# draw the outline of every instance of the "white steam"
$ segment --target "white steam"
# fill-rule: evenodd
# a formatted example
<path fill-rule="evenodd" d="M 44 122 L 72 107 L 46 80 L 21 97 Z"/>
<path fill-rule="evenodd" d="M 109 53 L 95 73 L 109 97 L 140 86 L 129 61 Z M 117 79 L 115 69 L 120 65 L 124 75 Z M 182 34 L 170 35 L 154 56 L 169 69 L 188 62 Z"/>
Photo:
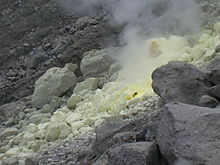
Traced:
<path fill-rule="evenodd" d="M 177 59 L 178 55 L 182 53 L 180 50 L 182 45 L 187 47 L 187 44 L 183 44 L 185 40 L 182 43 L 182 38 L 171 37 L 171 41 L 164 41 L 164 43 L 168 43 L 166 49 L 170 49 L 166 55 L 167 56 L 161 56 L 156 59 L 152 58 L 148 51 L 149 47 L 154 47 L 157 51 L 157 43 L 153 44 L 150 41 L 146 43 L 146 39 L 157 37 L 166 37 L 170 35 L 178 35 L 183 36 L 190 35 L 199 31 L 201 26 L 199 5 L 193 0 L 56 0 L 69 12 L 73 12 L 80 11 L 86 13 L 93 13 L 97 8 L 101 6 L 108 9 L 111 14 L 109 21 L 111 25 L 117 27 L 117 26 L 124 27 L 120 39 L 126 45 L 121 49 L 121 53 L 118 57 L 118 61 L 122 66 L 120 77 L 125 82 L 133 82 L 140 79 L 141 77 L 150 82 L 150 75 L 155 68 L 171 60 Z M 162 63 L 158 60 L 164 61 Z"/>
<path fill-rule="evenodd" d="M 196 32 L 200 27 L 201 23 L 199 18 L 200 12 L 197 4 L 192 0 L 56 0 L 69 12 L 73 12 L 80 11 L 86 13 L 90 13 L 96 10 L 97 7 L 102 6 L 106 8 L 112 13 L 111 22 L 112 26 L 124 25 L 123 38 L 128 43 L 130 39 L 134 40 L 134 37 L 147 36 L 158 36 L 172 34 L 184 35 Z"/>

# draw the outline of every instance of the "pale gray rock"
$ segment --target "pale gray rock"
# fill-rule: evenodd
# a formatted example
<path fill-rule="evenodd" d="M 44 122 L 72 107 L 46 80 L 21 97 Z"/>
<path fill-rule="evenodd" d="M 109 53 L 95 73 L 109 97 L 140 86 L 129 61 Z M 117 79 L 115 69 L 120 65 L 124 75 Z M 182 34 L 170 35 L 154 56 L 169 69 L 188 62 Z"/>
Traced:
<path fill-rule="evenodd" d="M 46 104 L 50 103 L 54 95 L 55 96 L 60 96 L 66 92 L 68 90 L 76 85 L 76 77 L 74 73 L 65 67 L 63 68 L 59 68 L 55 67 L 50 69 L 41 77 L 36 81 L 35 86 L 35 90 L 32 96 L 32 103 L 35 107 L 40 108 L 41 108 Z"/>
<path fill-rule="evenodd" d="M 76 104 L 80 102 L 81 100 L 81 96 L 79 95 L 74 94 L 68 99 L 67 106 L 68 108 L 73 109 L 75 108 Z"/>
<path fill-rule="evenodd" d="M 35 114 L 31 116 L 30 117 L 28 120 L 29 123 L 39 124 L 42 123 L 49 121 L 50 121 L 51 114 L 49 113 L 39 113 Z"/>
<path fill-rule="evenodd" d="M 10 136 L 14 136 L 18 134 L 19 132 L 20 131 L 16 128 L 11 127 L 13 128 L 8 128 L 4 130 L 4 131 L 0 133 L 0 140 L 4 140 L 6 138 Z"/>
<path fill-rule="evenodd" d="M 18 165 L 18 160 L 15 158 L 3 158 L 2 162 L 3 164 L 4 165 Z"/>
<path fill-rule="evenodd" d="M 80 68 L 84 79 L 91 77 L 108 77 L 109 75 L 109 70 L 111 65 L 114 61 L 114 55 L 118 54 L 117 53 L 117 48 L 108 48 L 110 49 L 94 50 L 84 53 L 83 58 L 81 62 Z"/>
<path fill-rule="evenodd" d="M 85 94 L 95 90 L 98 88 L 98 84 L 99 80 L 98 78 L 88 78 L 83 81 L 79 83 L 77 83 L 73 91 L 74 94 L 82 96 L 85 95 Z"/>

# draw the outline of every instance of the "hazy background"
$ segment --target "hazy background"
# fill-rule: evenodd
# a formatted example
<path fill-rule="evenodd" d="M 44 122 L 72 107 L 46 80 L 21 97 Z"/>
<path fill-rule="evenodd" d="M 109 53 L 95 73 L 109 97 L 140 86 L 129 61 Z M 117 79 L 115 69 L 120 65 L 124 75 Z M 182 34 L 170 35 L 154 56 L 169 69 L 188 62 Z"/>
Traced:
<path fill-rule="evenodd" d="M 147 50 L 147 45 L 143 42 L 147 39 L 154 37 L 159 37 L 173 35 L 190 36 L 197 33 L 200 29 L 202 24 L 200 20 L 200 9 L 194 0 L 56 0 L 64 9 L 69 14 L 74 14 L 75 11 L 89 14 L 95 12 L 97 8 L 102 7 L 106 9 L 110 12 L 110 16 L 108 20 L 110 25 L 114 27 L 124 27 L 119 37 L 121 43 L 126 46 L 121 48 L 121 53 L 116 57 L 122 66 L 121 73 L 122 79 L 129 82 L 134 81 L 146 74 L 150 78 L 151 73 L 158 65 L 158 61 L 150 60 Z"/>

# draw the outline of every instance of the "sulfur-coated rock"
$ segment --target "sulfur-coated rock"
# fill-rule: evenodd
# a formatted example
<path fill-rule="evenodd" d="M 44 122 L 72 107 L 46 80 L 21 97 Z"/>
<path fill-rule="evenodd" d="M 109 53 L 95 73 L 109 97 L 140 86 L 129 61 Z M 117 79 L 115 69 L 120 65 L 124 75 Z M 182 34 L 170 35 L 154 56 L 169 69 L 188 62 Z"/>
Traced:
<path fill-rule="evenodd" d="M 77 83 L 73 91 L 73 93 L 78 95 L 82 96 L 89 92 L 96 90 L 98 88 L 98 84 L 99 80 L 98 78 L 89 78 L 79 83 Z"/>
<path fill-rule="evenodd" d="M 207 107 L 214 108 L 220 104 L 220 102 L 216 99 L 215 98 L 208 95 L 205 95 L 201 97 L 199 101 L 199 105 L 205 107 Z"/>
<path fill-rule="evenodd" d="M 68 99 L 67 106 L 68 108 L 73 109 L 75 108 L 76 104 L 80 102 L 81 100 L 81 96 L 76 94 L 74 94 Z"/>
<path fill-rule="evenodd" d="M 61 111 L 58 111 L 54 112 L 54 113 L 51 118 L 51 122 L 61 122 L 65 120 L 65 113 L 64 113 Z"/>
<path fill-rule="evenodd" d="M 4 131 L 0 133 L 0 140 L 4 140 L 6 138 L 10 136 L 14 136 L 18 134 L 19 132 L 20 131 L 16 128 L 11 127 L 13 128 L 8 128 L 4 130 Z"/>
<path fill-rule="evenodd" d="M 53 108 L 50 104 L 45 104 L 41 110 L 42 113 L 48 113 L 52 114 L 54 110 L 54 106 Z"/>
<path fill-rule="evenodd" d="M 108 165 L 157 165 L 159 164 L 158 159 L 159 152 L 158 154 L 158 148 L 156 144 L 151 142 L 137 142 L 135 143 L 131 143 L 123 144 L 113 149 L 108 152 Z"/>
<path fill-rule="evenodd" d="M 214 29 L 216 33 L 220 34 L 220 22 L 218 22 L 214 25 Z"/>
<path fill-rule="evenodd" d="M 59 139 L 63 139 L 67 137 L 68 135 L 69 134 L 70 134 L 72 130 L 71 131 L 71 127 L 70 127 L 66 124 L 63 122 L 52 122 L 48 125 L 46 135 L 46 140 L 50 142 L 52 142 Z"/>
<path fill-rule="evenodd" d="M 83 75 L 84 79 L 91 77 L 108 77 L 109 68 L 114 61 L 113 58 L 112 58 L 115 53 L 116 55 L 117 49 L 115 48 L 110 48 L 112 49 L 94 50 L 84 53 L 83 58 L 81 62 L 80 68 Z"/>
<path fill-rule="evenodd" d="M 200 97 L 207 94 L 210 85 L 209 80 L 207 74 L 204 73 L 198 69 L 194 66 L 185 62 L 177 61 L 172 61 L 174 62 L 169 62 L 168 64 L 156 69 L 153 73 L 152 76 L 153 81 L 152 86 L 155 93 L 156 93 L 167 103 L 174 101 L 178 101 L 183 103 L 194 104 L 198 104 Z"/>
<path fill-rule="evenodd" d="M 36 81 L 35 86 L 35 90 L 32 96 L 32 103 L 35 107 L 40 108 L 41 108 L 46 104 L 50 103 L 54 95 L 55 96 L 60 96 L 66 92 L 68 90 L 76 85 L 76 77 L 74 73 L 65 67 L 63 68 L 59 68 L 55 67 L 50 69 L 42 76 Z"/>
<path fill-rule="evenodd" d="M 219 144 L 220 142 L 220 123 L 219 119 L 220 117 L 220 113 L 219 109 L 207 108 L 193 105 L 189 105 L 181 103 L 171 103 L 173 104 L 168 104 L 163 108 L 161 120 L 157 133 L 157 137 L 156 138 L 161 152 L 169 164 L 182 165 L 195 165 L 200 164 L 215 165 L 220 164 L 220 156 L 219 158 L 220 148 Z"/>

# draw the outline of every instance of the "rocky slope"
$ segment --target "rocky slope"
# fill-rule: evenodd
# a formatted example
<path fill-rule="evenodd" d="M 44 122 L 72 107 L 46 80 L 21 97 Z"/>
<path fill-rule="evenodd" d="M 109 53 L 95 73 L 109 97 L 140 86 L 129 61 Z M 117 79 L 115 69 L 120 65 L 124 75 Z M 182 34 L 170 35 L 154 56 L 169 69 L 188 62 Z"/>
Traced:
<path fill-rule="evenodd" d="M 103 48 L 109 39 L 115 40 L 114 36 L 116 32 L 109 26 L 106 20 L 107 11 L 103 9 L 98 10 L 96 13 L 90 14 L 74 13 L 71 15 L 67 15 L 60 5 L 58 5 L 56 1 L 50 0 L 33 0 L 29 1 L 25 0 L 18 0 L 14 1 L 2 0 L 0 3 L 1 24 L 0 25 L 0 88 L 0 105 L 11 102 L 28 95 L 32 94 L 34 82 L 48 69 L 54 66 L 63 66 L 69 62 L 79 64 L 84 52 L 93 49 Z M 80 75 L 80 71 L 77 69 L 77 75 Z"/>
<path fill-rule="evenodd" d="M 104 40 L 115 32 L 107 26 L 104 9 L 100 10 L 94 14 L 85 16 L 81 13 L 75 13 L 71 16 L 64 15 L 62 9 L 53 1 L 33 1 L 32 5 L 39 6 L 30 13 L 31 7 L 28 1 L 6 1 L 1 2 L 2 28 L 8 33 L 1 33 L 1 37 L 5 38 L 1 51 L 5 54 L 11 52 L 10 56 L 4 56 L 1 68 L 2 104 L 32 94 L 17 101 L 0 106 L 0 164 L 7 165 L 48 165 L 57 164 L 82 165 L 86 164 L 101 165 L 129 164 L 152 165 L 192 165 L 196 164 L 207 165 L 214 165 L 219 164 L 218 129 L 218 124 L 220 97 L 219 91 L 220 79 L 219 57 L 220 31 L 220 23 L 215 23 L 219 19 L 208 19 L 218 15 L 216 0 L 209 4 L 201 3 L 204 14 L 204 18 L 208 18 L 206 29 L 202 31 L 199 38 L 195 38 L 194 45 L 190 45 L 184 37 L 172 36 L 165 38 L 154 38 L 146 41 L 149 47 L 143 44 L 139 47 L 138 53 L 142 49 L 151 55 L 146 57 L 151 63 L 138 63 L 147 67 L 141 78 L 134 82 L 127 82 L 123 80 L 134 75 L 128 69 L 132 67 L 133 59 L 131 55 L 131 61 L 127 61 L 127 66 L 122 67 L 117 63 L 116 56 L 121 53 L 121 47 L 97 50 L 89 50 L 103 47 Z M 29 31 L 23 27 L 18 32 L 20 24 L 16 24 L 20 17 L 34 28 Z M 36 20 L 41 12 L 50 18 Z M 153 81 L 152 86 L 154 91 L 158 96 L 152 95 L 151 82 L 151 72 Z M 9 24 L 14 26 L 7 29 L 7 18 L 11 19 Z M 46 21 L 41 25 L 34 25 L 39 21 Z M 19 54 L 20 45 L 23 52 Z M 171 60 L 178 60 L 180 61 L 168 62 Z M 142 61 L 146 60 L 143 56 Z"/>

